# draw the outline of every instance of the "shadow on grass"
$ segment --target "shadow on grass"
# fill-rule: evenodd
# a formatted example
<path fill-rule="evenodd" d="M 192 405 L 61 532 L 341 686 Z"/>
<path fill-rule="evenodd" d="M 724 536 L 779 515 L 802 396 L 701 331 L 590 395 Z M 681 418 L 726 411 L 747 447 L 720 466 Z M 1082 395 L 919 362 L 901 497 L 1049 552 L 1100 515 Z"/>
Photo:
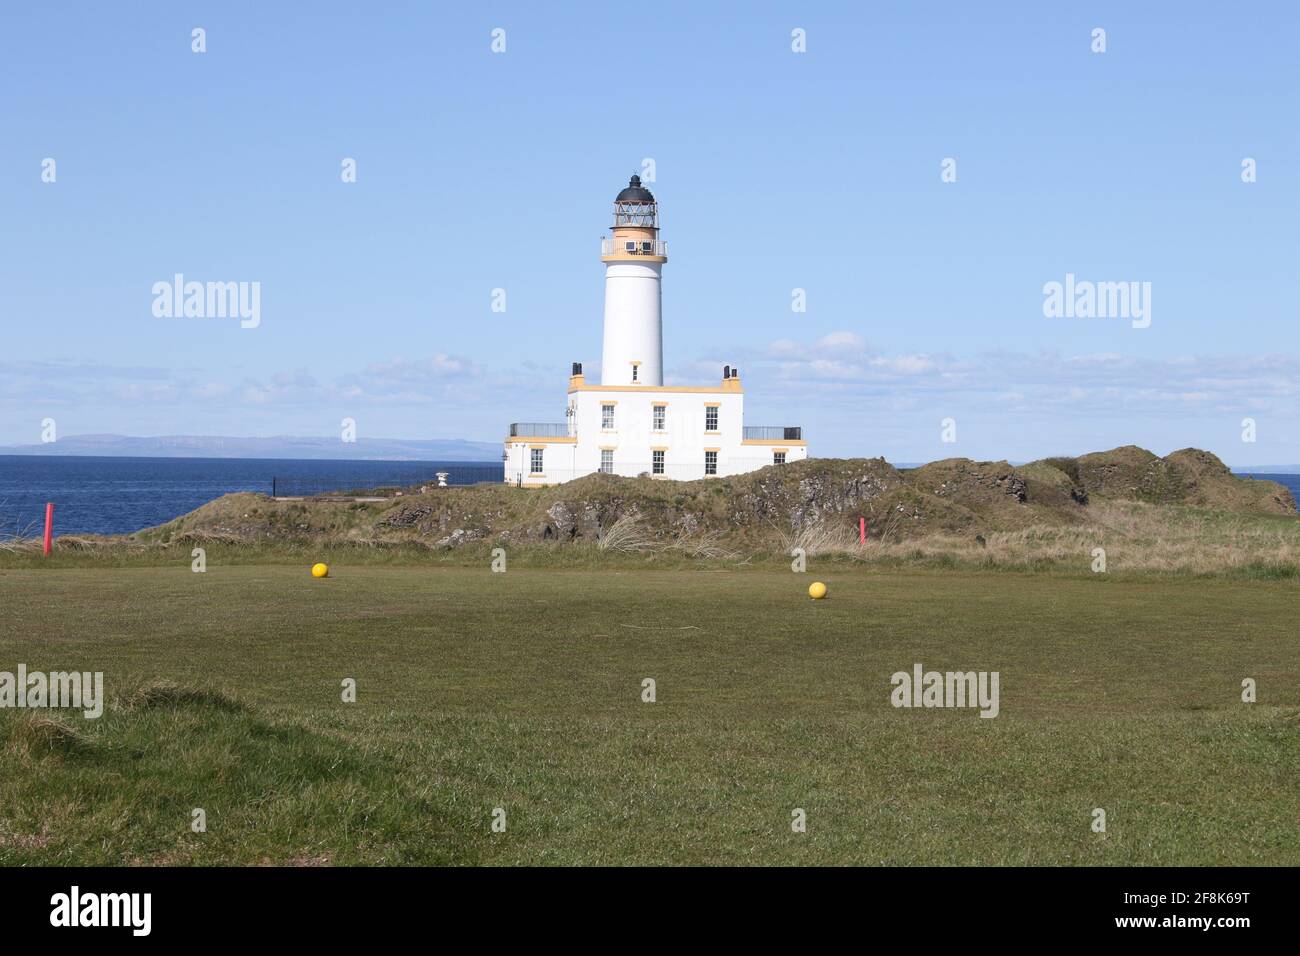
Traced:
<path fill-rule="evenodd" d="M 376 750 L 336 734 L 322 733 L 296 722 L 262 717 L 251 707 L 216 690 L 156 682 L 123 694 L 97 721 L 40 712 L 0 712 L 0 757 L 6 768 L 0 779 L 0 865 L 181 865 L 468 864 L 478 862 L 481 846 L 472 833 L 456 841 L 430 839 L 430 834 L 452 831 L 451 815 L 438 789 L 401 775 L 395 765 Z"/>

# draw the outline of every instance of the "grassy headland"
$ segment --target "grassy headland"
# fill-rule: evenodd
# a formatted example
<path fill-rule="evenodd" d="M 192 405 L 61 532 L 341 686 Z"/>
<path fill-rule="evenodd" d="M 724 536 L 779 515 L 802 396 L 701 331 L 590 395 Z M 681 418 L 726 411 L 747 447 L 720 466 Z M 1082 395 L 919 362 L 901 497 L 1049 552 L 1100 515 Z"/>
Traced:
<path fill-rule="evenodd" d="M 354 562 L 481 566 L 495 547 L 505 548 L 511 560 L 530 567 L 606 567 L 613 563 L 659 567 L 780 565 L 795 547 L 826 560 L 915 568 L 960 566 L 996 569 L 1075 571 L 1092 567 L 1094 549 L 1105 549 L 1108 572 L 1171 572 L 1249 578 L 1300 578 L 1300 523 L 1290 491 L 1272 482 L 1237 478 L 1211 454 L 1189 449 L 1162 458 L 1130 446 L 1072 459 L 1053 458 L 1024 466 L 953 458 L 902 472 L 880 459 L 814 459 L 728 478 L 679 483 L 596 475 L 550 488 L 527 489 L 498 485 L 411 489 L 373 501 L 337 496 L 278 500 L 255 494 L 228 495 L 164 525 L 126 537 L 61 537 L 56 564 L 172 564 L 198 545 L 228 561 L 294 561 L 333 553 Z M 43 564 L 36 542 L 11 542 L 0 550 L 0 567 Z M 867 542 L 859 543 L 859 518 L 866 522 Z"/>

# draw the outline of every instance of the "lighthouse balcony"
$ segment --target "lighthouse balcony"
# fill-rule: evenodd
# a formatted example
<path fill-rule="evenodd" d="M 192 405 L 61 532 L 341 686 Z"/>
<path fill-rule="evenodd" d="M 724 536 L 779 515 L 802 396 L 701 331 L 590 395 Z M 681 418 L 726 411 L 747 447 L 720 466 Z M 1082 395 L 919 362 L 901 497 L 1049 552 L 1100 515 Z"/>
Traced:
<path fill-rule="evenodd" d="M 565 438 L 574 437 L 569 423 L 529 423 L 512 423 L 509 427 L 509 438 Z"/>
<path fill-rule="evenodd" d="M 743 433 L 742 438 L 747 441 L 802 441 L 802 428 L 797 426 L 743 426 Z"/>
<path fill-rule="evenodd" d="M 668 254 L 668 242 L 660 240 L 636 240 L 602 239 L 602 257 L 622 256 L 640 256 L 666 258 Z"/>

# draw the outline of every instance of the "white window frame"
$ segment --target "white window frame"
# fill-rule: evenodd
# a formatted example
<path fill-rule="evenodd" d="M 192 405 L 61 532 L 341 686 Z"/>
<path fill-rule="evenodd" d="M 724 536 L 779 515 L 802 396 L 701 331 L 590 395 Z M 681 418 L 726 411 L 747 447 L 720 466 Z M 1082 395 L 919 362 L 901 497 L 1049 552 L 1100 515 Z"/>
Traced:
<path fill-rule="evenodd" d="M 718 453 L 715 451 L 705 451 L 705 458 L 704 472 L 706 476 L 717 474 L 717 459 Z"/>
<path fill-rule="evenodd" d="M 599 469 L 600 473 L 613 474 L 613 449 L 601 449 L 600 456 L 600 467 Z"/>
<path fill-rule="evenodd" d="M 530 448 L 530 474 L 536 475 L 544 473 L 544 449 L 540 448 Z"/>
<path fill-rule="evenodd" d="M 607 430 L 612 430 L 615 426 L 615 405 L 611 403 L 603 403 L 601 407 L 602 411 L 602 429 Z"/>
<path fill-rule="evenodd" d="M 658 431 L 663 431 L 666 427 L 666 404 L 660 403 L 655 403 L 652 407 L 652 429 Z"/>
<path fill-rule="evenodd" d="M 666 467 L 666 453 L 661 450 L 654 450 L 652 453 L 652 474 L 657 475 L 664 475 Z"/>
<path fill-rule="evenodd" d="M 718 431 L 719 412 L 719 406 L 707 406 L 705 409 L 705 432 L 714 432 Z M 712 418 L 712 426 L 710 426 L 710 418 Z"/>
<path fill-rule="evenodd" d="M 786 463 L 787 456 L 787 452 L 773 452 L 773 465 L 782 465 Z"/>

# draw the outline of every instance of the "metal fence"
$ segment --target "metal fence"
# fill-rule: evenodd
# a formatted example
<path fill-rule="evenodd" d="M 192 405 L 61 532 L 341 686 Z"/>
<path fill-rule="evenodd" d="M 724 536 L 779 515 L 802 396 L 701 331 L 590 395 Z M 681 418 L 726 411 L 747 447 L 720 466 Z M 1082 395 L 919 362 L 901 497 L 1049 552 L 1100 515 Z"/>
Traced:
<path fill-rule="evenodd" d="M 431 489 L 439 486 L 438 472 L 430 472 L 426 477 L 412 478 L 409 474 L 398 477 L 348 476 L 273 476 L 271 493 L 273 497 L 302 497 L 333 494 L 348 496 L 387 496 L 396 491 L 423 487 Z M 446 475 L 447 486 L 463 486 L 487 482 L 500 483 L 505 479 L 502 465 L 473 465 L 459 466 L 453 463 L 438 470 Z"/>

